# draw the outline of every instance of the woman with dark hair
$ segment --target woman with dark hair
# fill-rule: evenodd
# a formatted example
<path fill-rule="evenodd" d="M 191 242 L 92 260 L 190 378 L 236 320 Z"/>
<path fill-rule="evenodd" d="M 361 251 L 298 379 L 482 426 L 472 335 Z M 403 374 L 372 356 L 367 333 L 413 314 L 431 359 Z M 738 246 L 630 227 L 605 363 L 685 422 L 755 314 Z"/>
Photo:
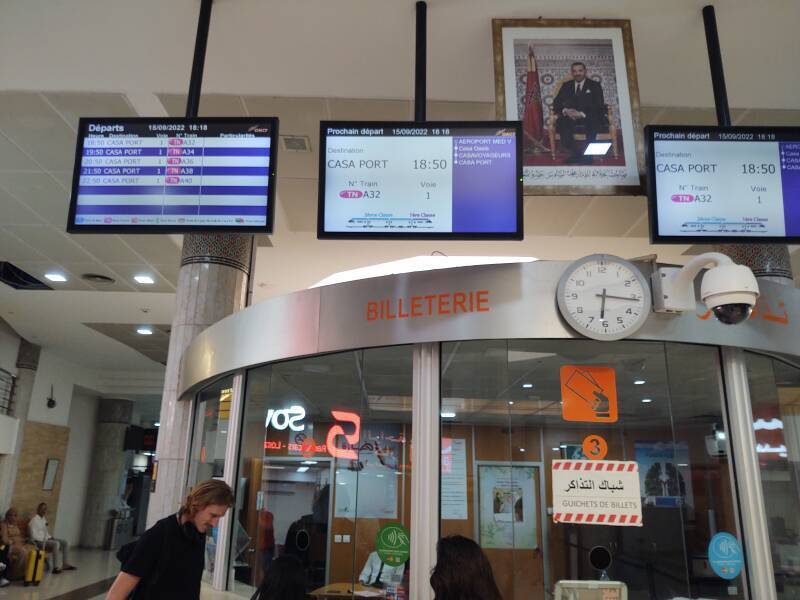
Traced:
<path fill-rule="evenodd" d="M 253 596 L 251 600 L 305 600 L 305 576 L 302 562 L 297 557 L 290 555 L 284 555 L 275 559 L 271 562 L 260 587 Z"/>
<path fill-rule="evenodd" d="M 502 600 L 493 576 L 491 565 L 479 546 L 472 540 L 462 536 L 455 535 L 440 539 L 437 545 L 437 563 L 429 580 L 435 593 L 435 600 Z"/>

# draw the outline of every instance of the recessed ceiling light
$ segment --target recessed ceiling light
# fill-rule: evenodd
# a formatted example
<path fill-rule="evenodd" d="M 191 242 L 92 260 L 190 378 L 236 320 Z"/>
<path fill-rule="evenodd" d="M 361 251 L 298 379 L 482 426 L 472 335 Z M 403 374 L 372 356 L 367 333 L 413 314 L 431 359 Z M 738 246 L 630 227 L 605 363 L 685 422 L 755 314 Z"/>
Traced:
<path fill-rule="evenodd" d="M 523 453 L 527 450 L 524 448 L 520 448 L 519 451 Z"/>
<path fill-rule="evenodd" d="M 454 412 L 442 411 L 439 415 L 443 418 L 454 418 L 456 417 L 456 413 Z"/>
<path fill-rule="evenodd" d="M 149 327 L 141 327 L 137 328 L 136 332 L 141 335 L 151 335 L 153 334 L 153 330 Z"/>
<path fill-rule="evenodd" d="M 160 422 L 156 421 L 158 422 L 154 422 L 153 426 L 156 427 L 160 427 Z"/>
<path fill-rule="evenodd" d="M 678 467 L 683 468 L 685 468 L 689 466 L 688 464 L 684 463 L 680 463 L 679 462 Z"/>
<path fill-rule="evenodd" d="M 307 461 L 303 461 L 302 464 L 307 465 L 314 465 L 318 464 L 318 461 L 310 460 L 305 460 Z"/>
<path fill-rule="evenodd" d="M 647 404 L 652 402 L 652 399 L 650 398 L 643 398 L 641 402 Z"/>
<path fill-rule="evenodd" d="M 45 278 L 53 282 L 66 282 L 67 278 L 63 274 L 55 272 L 45 273 Z"/>
<path fill-rule="evenodd" d="M 533 388 L 533 384 L 531 383 L 526 383 L 522 384 L 522 386 L 523 388 L 528 389 Z"/>
<path fill-rule="evenodd" d="M 514 405 L 514 401 L 508 401 L 508 405 Z"/>
<path fill-rule="evenodd" d="M 634 385 L 642 385 L 646 384 L 646 381 L 644 380 L 635 380 L 634 383 Z"/>
<path fill-rule="evenodd" d="M 309 467 L 307 466 L 302 466 L 297 468 L 297 472 L 299 473 L 303 473 L 309 470 Z"/>
<path fill-rule="evenodd" d="M 136 276 L 135 274 L 134 279 L 137 283 L 145 285 L 151 285 L 155 283 L 155 281 L 152 277 L 148 275 L 141 274 Z"/>
<path fill-rule="evenodd" d="M 552 450 L 554 452 L 559 452 L 560 450 L 560 448 L 558 447 L 553 447 Z"/>

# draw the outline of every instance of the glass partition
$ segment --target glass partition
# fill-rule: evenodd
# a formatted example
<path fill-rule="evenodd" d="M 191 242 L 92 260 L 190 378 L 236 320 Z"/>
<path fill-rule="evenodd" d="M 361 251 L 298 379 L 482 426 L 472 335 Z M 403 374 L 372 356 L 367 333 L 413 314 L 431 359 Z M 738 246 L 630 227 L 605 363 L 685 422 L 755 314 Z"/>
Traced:
<path fill-rule="evenodd" d="M 709 541 L 715 533 L 728 532 L 738 538 L 717 350 L 709 347 L 641 342 L 491 340 L 441 344 L 441 536 L 457 534 L 477 540 L 490 560 L 503 599 L 552 599 L 555 589 L 572 589 L 569 582 L 610 580 L 624 583 L 630 600 L 689 598 L 745 598 L 741 579 L 723 580 L 712 571 L 708 558 Z M 608 461 L 623 461 L 626 472 L 635 462 L 638 473 L 605 481 L 576 472 L 566 479 L 553 469 L 583 469 L 591 454 L 601 457 Z M 641 521 L 630 527 L 594 524 L 628 508 L 628 502 L 603 501 L 615 493 L 632 495 L 641 508 Z M 582 489 L 585 497 L 572 503 L 575 512 L 554 514 L 554 495 Z M 590 560 L 591 551 L 598 548 L 610 558 L 610 566 Z M 569 482 L 554 490 L 554 480 Z"/>
<path fill-rule="evenodd" d="M 232 591 L 247 598 L 269 573 L 276 556 L 292 555 L 302 563 L 307 592 L 316 597 L 350 597 L 351 593 L 408 585 L 408 559 L 385 559 L 375 552 L 380 528 L 395 522 L 410 530 L 412 347 L 404 346 L 339 353 L 268 365 L 248 371 L 238 477 L 237 505 L 231 550 Z"/>
<path fill-rule="evenodd" d="M 189 489 L 197 483 L 210 479 L 223 477 L 230 416 L 233 393 L 233 376 L 217 381 L 198 393 L 196 397 L 194 424 L 188 482 Z M 215 555 L 218 538 L 218 528 L 214 527 L 206 533 L 206 558 L 203 579 L 210 583 L 215 567 Z"/>
<path fill-rule="evenodd" d="M 787 600 L 800 597 L 800 512 L 797 508 L 800 497 L 800 369 L 766 356 L 746 354 L 746 358 L 753 416 L 754 431 L 762 484 L 776 586 L 779 600 Z"/>

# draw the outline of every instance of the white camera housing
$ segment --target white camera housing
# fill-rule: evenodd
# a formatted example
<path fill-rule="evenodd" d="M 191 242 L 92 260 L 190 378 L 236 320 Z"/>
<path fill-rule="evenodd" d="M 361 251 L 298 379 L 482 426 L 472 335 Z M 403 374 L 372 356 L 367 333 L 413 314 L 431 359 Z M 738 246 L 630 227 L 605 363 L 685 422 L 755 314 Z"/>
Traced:
<path fill-rule="evenodd" d="M 696 310 L 696 299 L 694 289 L 694 279 L 707 265 L 713 265 L 703 276 L 701 284 L 701 299 L 708 309 L 712 310 L 716 318 L 724 324 L 738 324 L 748 319 L 756 303 L 760 292 L 755 276 L 748 267 L 736 264 L 728 257 L 719 253 L 706 253 L 693 258 L 683 268 L 671 267 L 663 267 L 656 270 L 652 277 L 653 288 L 654 310 L 661 313 L 678 313 Z"/>

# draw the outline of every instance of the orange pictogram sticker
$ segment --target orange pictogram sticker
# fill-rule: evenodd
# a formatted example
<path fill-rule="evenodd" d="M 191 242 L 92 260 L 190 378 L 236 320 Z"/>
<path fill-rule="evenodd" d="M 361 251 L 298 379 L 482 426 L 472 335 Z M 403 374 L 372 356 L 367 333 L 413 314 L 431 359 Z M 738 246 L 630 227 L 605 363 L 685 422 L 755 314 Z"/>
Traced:
<path fill-rule="evenodd" d="M 579 365 L 566 365 L 561 367 L 560 372 L 562 403 L 562 416 L 565 421 L 611 423 L 618 421 L 618 412 L 615 373 L 614 369 L 610 367 L 599 367 Z"/>
<path fill-rule="evenodd" d="M 605 439 L 598 435 L 589 435 L 584 440 L 582 446 L 583 453 L 588 459 L 595 460 L 602 460 L 607 456 L 608 450 L 608 445 Z"/>

